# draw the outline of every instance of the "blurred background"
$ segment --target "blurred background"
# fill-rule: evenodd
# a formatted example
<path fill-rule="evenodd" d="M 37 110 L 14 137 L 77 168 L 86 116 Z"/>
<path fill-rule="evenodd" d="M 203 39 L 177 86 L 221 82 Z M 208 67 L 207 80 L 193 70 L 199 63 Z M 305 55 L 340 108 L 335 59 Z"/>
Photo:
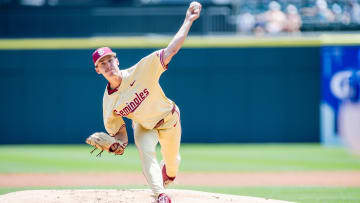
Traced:
<path fill-rule="evenodd" d="M 360 159 L 346 149 L 360 153 L 360 0 L 197 0 L 203 4 L 201 16 L 193 25 L 183 48 L 173 57 L 168 70 L 160 77 L 160 83 L 166 95 L 177 103 L 181 111 L 182 128 L 181 167 L 178 188 L 304 202 L 360 202 Z M 145 185 L 128 185 L 108 172 L 126 176 L 130 172 L 141 176 L 141 167 L 138 153 L 134 145 L 131 123 L 126 119 L 130 144 L 123 156 L 111 156 L 107 154 L 100 159 L 89 154 L 92 147 L 85 145 L 85 139 L 95 131 L 104 131 L 102 112 L 102 99 L 107 81 L 95 72 L 91 56 L 96 47 L 109 46 L 116 52 L 120 62 L 120 69 L 128 68 L 153 51 L 166 47 L 183 22 L 190 0 L 0 0 L 0 170 L 0 194 L 25 190 L 77 188 L 99 188 L 101 180 L 82 176 L 90 172 L 110 175 L 104 178 L 106 188 L 149 188 Z M 222 184 L 215 181 L 206 185 L 203 180 L 189 177 L 193 182 L 186 182 L 186 176 L 193 173 L 206 174 L 206 179 L 217 175 L 227 183 Z M 37 175 L 45 174 L 45 179 L 41 181 Z M 62 174 L 70 176 L 67 180 Z M 82 181 L 76 183 L 75 177 Z M 58 184 L 51 184 L 60 179 Z M 240 177 L 235 174 L 246 174 Z M 110 179 L 116 182 L 107 183 Z"/>
<path fill-rule="evenodd" d="M 114 35 L 142 35 L 150 33 L 163 34 L 174 34 L 184 16 L 184 8 L 192 1 L 188 0 L 0 0 L 2 29 L 0 33 L 0 37 L 85 37 L 101 35 L 105 36 Z M 213 34 L 271 34 L 326 31 L 357 31 L 360 27 L 360 5 L 358 0 L 280 0 L 276 1 L 266 0 L 198 0 L 203 6 L 202 16 L 192 30 L 192 34 L 208 35 Z"/>
<path fill-rule="evenodd" d="M 356 0 L 198 0 L 204 5 L 201 17 L 194 23 L 185 46 L 175 57 L 166 73 L 162 77 L 160 82 L 166 94 L 178 104 L 182 112 L 183 142 L 200 143 L 259 143 L 278 142 L 282 143 L 311 142 L 341 146 L 339 118 L 338 114 L 343 101 L 348 101 L 352 104 L 358 103 L 358 80 L 350 80 L 351 73 L 339 80 L 337 91 L 343 93 L 339 98 L 332 91 L 330 84 L 333 76 L 340 71 L 349 71 L 357 75 L 360 66 L 359 59 L 360 1 Z M 58 144 L 70 144 L 83 143 L 86 137 L 96 131 L 104 131 L 102 116 L 102 98 L 106 81 L 95 73 L 91 59 L 93 50 L 101 46 L 111 46 L 118 54 L 121 68 L 130 67 L 143 57 L 157 49 L 164 48 L 181 25 L 190 0 L 0 0 L 0 73 L 2 138 L 0 144 L 33 144 L 37 143 Z M 132 131 L 129 126 L 130 141 L 133 142 Z M 353 134 L 360 135 L 357 130 Z"/>

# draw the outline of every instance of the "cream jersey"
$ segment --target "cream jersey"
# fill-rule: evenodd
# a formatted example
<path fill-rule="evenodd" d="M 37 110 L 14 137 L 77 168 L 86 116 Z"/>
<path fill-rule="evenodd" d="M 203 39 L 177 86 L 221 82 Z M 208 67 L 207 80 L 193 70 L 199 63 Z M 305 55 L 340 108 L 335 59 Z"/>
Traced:
<path fill-rule="evenodd" d="M 122 117 L 126 117 L 140 124 L 147 129 L 153 129 L 156 124 L 170 113 L 174 105 L 172 101 L 166 97 L 159 83 L 159 79 L 161 75 L 167 68 L 164 64 L 163 60 L 164 50 L 162 49 L 151 54 L 143 58 L 136 64 L 129 69 L 121 70 L 122 77 L 122 81 L 119 87 L 113 90 L 109 90 L 109 83 L 105 91 L 103 101 L 103 117 L 106 130 L 110 135 L 116 134 L 125 124 Z"/>

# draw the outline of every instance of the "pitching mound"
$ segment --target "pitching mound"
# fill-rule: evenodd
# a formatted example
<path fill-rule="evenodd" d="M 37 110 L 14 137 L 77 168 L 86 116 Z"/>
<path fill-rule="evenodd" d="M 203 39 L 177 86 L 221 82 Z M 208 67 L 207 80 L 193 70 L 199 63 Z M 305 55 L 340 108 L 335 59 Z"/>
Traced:
<path fill-rule="evenodd" d="M 155 200 L 150 190 L 130 189 L 132 190 L 34 190 L 22 191 L 5 194 L 0 196 L 0 202 L 3 203 L 56 203 L 84 203 L 93 202 L 100 203 L 104 202 L 109 203 L 154 203 Z M 242 196 L 220 194 L 186 190 L 180 190 L 170 189 L 166 191 L 172 199 L 172 202 L 177 203 L 190 203 L 194 202 L 199 203 L 226 203 L 230 202 L 233 203 L 237 202 L 246 203 L 289 203 L 284 201 Z"/>

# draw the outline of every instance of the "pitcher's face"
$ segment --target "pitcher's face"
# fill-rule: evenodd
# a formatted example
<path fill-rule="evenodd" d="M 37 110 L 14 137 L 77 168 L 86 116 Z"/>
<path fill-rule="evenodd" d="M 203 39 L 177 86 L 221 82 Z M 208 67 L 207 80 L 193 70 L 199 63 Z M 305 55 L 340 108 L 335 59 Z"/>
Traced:
<path fill-rule="evenodd" d="M 109 56 L 106 56 L 101 59 L 100 60 L 98 64 L 95 68 L 96 72 L 99 74 L 105 75 L 103 76 L 105 77 L 110 77 L 116 73 L 118 70 L 119 72 L 119 62 L 117 58 L 111 55 L 107 55 Z"/>

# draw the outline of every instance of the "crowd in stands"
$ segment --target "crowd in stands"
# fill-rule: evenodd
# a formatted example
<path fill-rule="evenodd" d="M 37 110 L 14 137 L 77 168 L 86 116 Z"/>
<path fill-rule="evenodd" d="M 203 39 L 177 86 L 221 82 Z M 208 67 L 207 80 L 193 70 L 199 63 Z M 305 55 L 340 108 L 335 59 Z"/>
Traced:
<path fill-rule="evenodd" d="M 323 25 L 340 24 L 344 26 L 349 25 L 360 25 L 360 7 L 359 0 L 310 0 L 306 1 L 292 0 L 274 0 L 269 2 L 265 0 L 256 0 L 241 5 L 240 11 L 236 18 L 237 31 L 241 33 L 247 33 L 264 34 L 262 33 L 275 34 L 284 32 L 297 33 L 301 31 L 302 26 L 307 25 Z M 264 10 L 264 5 L 266 6 Z"/>
<path fill-rule="evenodd" d="M 235 32 L 243 34 L 267 34 L 290 33 L 295 34 L 300 32 L 333 31 L 360 31 L 360 0 L 196 0 L 204 4 L 203 21 L 208 22 L 209 26 L 203 26 L 209 30 L 203 30 L 204 33 L 209 32 L 227 32 L 231 33 Z M 76 7 L 86 9 L 93 7 L 108 7 L 141 8 L 150 7 L 166 9 L 184 8 L 191 0 L 93 0 L 0 0 L 0 6 L 27 7 Z M 215 12 L 205 12 L 217 7 L 226 8 L 227 12 L 223 13 L 219 11 L 219 15 Z M 213 19 L 211 15 L 215 16 Z"/>

